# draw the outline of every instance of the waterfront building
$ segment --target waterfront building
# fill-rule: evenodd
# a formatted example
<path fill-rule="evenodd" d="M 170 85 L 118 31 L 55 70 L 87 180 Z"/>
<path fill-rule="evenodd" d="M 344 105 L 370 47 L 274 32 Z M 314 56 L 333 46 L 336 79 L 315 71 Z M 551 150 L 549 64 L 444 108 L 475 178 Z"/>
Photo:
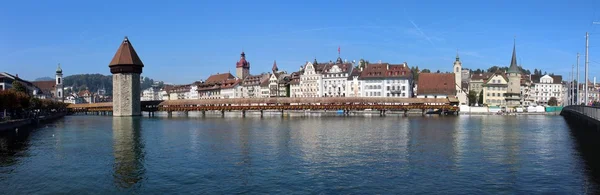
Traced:
<path fill-rule="evenodd" d="M 284 71 L 279 71 L 276 62 L 274 62 L 271 75 L 270 74 L 268 89 L 269 87 L 269 97 L 287 97 L 288 91 L 289 74 L 288 74 Z"/>
<path fill-rule="evenodd" d="M 469 89 L 476 92 L 478 98 L 482 98 L 484 97 L 479 97 L 480 94 L 483 90 L 483 85 L 492 74 L 493 73 L 480 73 L 478 74 L 472 74 L 470 79 L 469 82 Z"/>
<path fill-rule="evenodd" d="M 187 84 L 189 85 L 181 85 L 173 86 L 168 92 L 169 96 L 169 100 L 177 100 L 184 99 L 187 97 L 189 97 L 189 93 L 191 88 L 191 85 Z"/>
<path fill-rule="evenodd" d="M 237 89 L 239 89 L 238 93 L 240 98 L 257 98 L 261 97 L 261 83 L 265 82 L 266 80 L 268 84 L 268 79 L 270 78 L 268 74 L 262 74 L 260 75 L 250 75 L 245 78 L 240 82 L 242 82 L 242 86 Z"/>
<path fill-rule="evenodd" d="M 454 73 L 420 73 L 418 80 L 417 94 L 417 98 L 444 98 L 455 99 L 456 89 L 455 84 L 455 77 Z"/>
<path fill-rule="evenodd" d="M 19 78 L 18 73 L 14 76 L 8 73 L 4 72 L 0 72 L 0 90 L 7 90 L 12 88 L 12 84 L 15 80 L 22 84 L 25 88 L 29 94 L 37 97 L 43 93 L 38 87 L 31 82 Z"/>
<path fill-rule="evenodd" d="M 323 91 L 322 97 L 346 97 L 347 93 L 347 89 L 346 88 L 347 84 L 347 80 L 354 66 L 354 63 L 343 62 L 339 56 L 335 63 L 326 64 L 323 68 L 322 75 L 321 73 L 322 78 L 322 82 L 323 86 L 321 88 Z"/>
<path fill-rule="evenodd" d="M 413 80 L 412 74 L 406 62 L 400 64 L 379 63 L 375 64 L 366 64 L 358 77 L 358 88 L 354 88 L 354 78 L 352 78 L 351 89 L 356 96 L 354 89 L 356 89 L 362 97 L 394 97 L 407 98 L 412 97 L 413 91 L 412 92 Z M 455 83 L 453 82 L 449 84 Z"/>
<path fill-rule="evenodd" d="M 229 73 L 220 73 L 222 74 L 217 73 L 208 77 L 205 82 L 198 82 L 194 84 L 194 85 L 198 86 L 197 91 L 198 89 L 198 99 L 220 99 L 222 98 L 221 93 L 221 85 L 227 80 L 231 79 L 235 79 L 237 77 L 235 77 Z"/>
<path fill-rule="evenodd" d="M 161 100 L 162 98 L 160 95 L 160 90 L 158 87 L 158 85 L 154 84 L 153 86 L 142 91 L 142 94 L 141 101 L 148 101 Z"/>
<path fill-rule="evenodd" d="M 532 75 L 531 78 L 532 80 L 531 91 L 534 102 L 538 105 L 547 105 L 549 100 L 553 97 L 557 99 L 559 105 L 563 102 L 563 94 L 562 96 L 563 91 L 562 76 L 558 75 Z"/>
<path fill-rule="evenodd" d="M 235 98 L 239 96 L 235 93 L 238 92 L 241 87 L 240 86 L 241 79 L 237 78 L 231 78 L 222 82 L 220 87 L 221 91 L 220 93 L 222 98 L 227 99 L 231 98 Z"/>
<path fill-rule="evenodd" d="M 236 64 L 236 76 L 240 79 L 244 79 L 248 76 L 250 75 L 250 61 L 249 63 L 246 59 L 245 53 L 242 51 L 240 58 L 240 59 Z"/>
<path fill-rule="evenodd" d="M 531 75 L 522 75 L 521 78 L 521 83 L 520 87 L 521 93 L 521 101 L 520 99 L 521 105 L 526 106 L 535 105 L 535 99 L 532 94 L 532 89 Z"/>
<path fill-rule="evenodd" d="M 362 94 L 362 83 L 359 79 L 359 78 L 364 67 L 363 66 L 359 66 L 359 68 L 354 68 L 350 74 L 347 79 L 347 90 L 348 97 L 363 97 Z M 361 63 L 360 64 L 364 63 L 364 60 L 361 59 Z"/>
<path fill-rule="evenodd" d="M 319 64 L 315 58 L 314 62 L 307 62 L 305 66 L 304 65 L 304 70 L 302 75 L 300 75 L 300 88 L 301 92 L 299 97 L 322 97 L 322 91 L 323 93 L 322 86 L 323 88 L 322 81 L 322 77 L 321 73 L 323 69 L 326 64 Z"/>
<path fill-rule="evenodd" d="M 453 68 L 455 80 L 456 96 L 459 100 L 459 104 L 464 105 L 468 105 L 467 92 L 468 94 L 468 83 L 465 87 L 467 88 L 463 88 L 462 71 L 462 63 L 460 60 L 458 53 L 457 54 L 455 60 L 453 64 Z"/>
<path fill-rule="evenodd" d="M 110 71 L 113 75 L 113 116 L 136 116 L 141 115 L 141 109 L 140 96 L 141 92 L 140 87 L 140 75 L 144 66 L 127 37 L 125 37 L 110 63 L 109 64 Z"/>
<path fill-rule="evenodd" d="M 83 103 L 88 103 L 88 104 L 97 102 L 95 100 L 95 95 L 88 90 L 87 89 L 85 90 L 79 91 L 77 95 L 81 98 L 83 99 Z"/>
<path fill-rule="evenodd" d="M 506 100 L 505 95 L 507 91 L 508 85 L 509 80 L 505 74 L 501 72 L 497 72 L 492 75 L 484 82 L 483 87 L 483 103 L 489 106 L 506 106 Z M 519 89 L 520 92 L 520 88 Z"/>
<path fill-rule="evenodd" d="M 66 96 L 65 97 L 64 103 L 76 104 L 80 104 L 85 103 L 83 99 L 83 98 L 77 96 L 77 94 L 70 94 Z"/>
<path fill-rule="evenodd" d="M 507 72 L 508 76 L 507 90 L 505 94 L 506 105 L 510 107 L 515 107 L 521 105 L 521 70 L 520 72 L 518 65 L 517 67 L 516 48 L 516 42 L 513 46 L 513 50 L 511 62 L 510 66 Z"/>
<path fill-rule="evenodd" d="M 290 81 L 288 85 L 289 85 L 290 90 L 290 97 L 302 97 L 302 94 L 300 84 L 300 75 L 304 74 L 303 73 L 301 69 L 300 71 L 296 72 L 294 72 L 291 74 L 290 75 Z"/>
<path fill-rule="evenodd" d="M 261 80 L 260 87 L 260 93 L 259 97 L 263 98 L 267 98 L 270 97 L 270 84 L 269 80 L 271 79 L 263 79 L 265 80 Z M 271 78 L 271 75 L 273 74 L 267 74 L 268 78 Z"/>

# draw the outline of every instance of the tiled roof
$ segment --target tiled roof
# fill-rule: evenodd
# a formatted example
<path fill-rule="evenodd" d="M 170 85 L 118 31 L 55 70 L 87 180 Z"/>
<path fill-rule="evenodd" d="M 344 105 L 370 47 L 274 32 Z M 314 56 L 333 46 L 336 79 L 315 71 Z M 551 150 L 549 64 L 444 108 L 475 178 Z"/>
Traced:
<path fill-rule="evenodd" d="M 411 72 L 408 66 L 404 64 L 397 64 L 382 63 L 378 64 L 369 64 L 360 74 L 359 79 L 368 79 L 389 78 L 411 78 L 412 76 Z"/>
<path fill-rule="evenodd" d="M 233 79 L 235 78 L 232 74 L 228 73 L 224 73 L 220 74 L 215 74 L 208 77 L 205 82 L 207 83 L 211 83 L 222 82 L 228 79 Z"/>
<path fill-rule="evenodd" d="M 556 84 L 561 84 L 562 82 L 562 76 L 560 75 L 548 75 L 553 78 L 553 83 Z M 545 75 L 531 75 L 531 81 L 534 83 L 540 83 L 541 76 L 542 77 Z"/>
<path fill-rule="evenodd" d="M 454 73 L 420 73 L 418 81 L 419 84 L 417 88 L 417 94 L 420 95 L 437 94 L 454 95 L 456 94 L 456 90 L 454 78 Z"/>
<path fill-rule="evenodd" d="M 294 72 L 290 74 L 290 80 L 289 84 L 291 85 L 295 85 L 300 83 L 300 75 L 303 73 L 301 72 Z"/>
<path fill-rule="evenodd" d="M 39 88 L 42 92 L 42 93 L 47 94 L 51 94 L 52 91 L 55 90 L 55 81 L 53 80 L 49 80 L 51 81 L 33 81 L 32 84 Z"/>
<path fill-rule="evenodd" d="M 261 77 L 260 86 L 265 87 L 263 86 L 268 86 L 270 82 L 269 79 L 270 81 L 270 74 L 267 78 L 266 76 L 266 79 L 262 78 Z"/>
<path fill-rule="evenodd" d="M 508 82 L 509 80 L 505 73 L 499 72 L 497 72 L 495 73 L 489 77 L 488 78 L 487 80 L 484 80 L 484 84 L 488 84 L 490 80 L 488 79 L 490 78 L 494 76 L 494 75 L 498 75 L 502 77 L 504 80 Z"/>
<path fill-rule="evenodd" d="M 221 89 L 228 89 L 233 88 L 238 85 L 241 81 L 240 79 L 234 78 L 232 79 L 228 79 L 224 81 L 221 85 Z"/>
<path fill-rule="evenodd" d="M 162 86 L 164 87 L 162 88 L 163 90 L 169 92 L 172 88 L 173 90 L 173 87 L 175 86 L 166 84 Z"/>
<path fill-rule="evenodd" d="M 173 93 L 184 92 L 189 91 L 191 89 L 191 85 L 175 85 L 177 86 L 173 86 L 169 92 L 169 93 Z"/>
<path fill-rule="evenodd" d="M 360 76 L 361 72 L 362 71 L 358 68 L 354 68 L 350 74 L 349 75 L 348 80 L 354 80 L 352 79 L 356 76 Z"/>
<path fill-rule="evenodd" d="M 551 75 L 551 76 L 553 79 L 553 83 L 556 84 L 561 84 L 562 82 L 562 76 L 560 75 Z"/>
<path fill-rule="evenodd" d="M 485 72 L 487 73 L 473 74 L 471 76 L 471 80 L 487 80 L 492 74 L 493 73 L 489 73 Z"/>
<path fill-rule="evenodd" d="M 242 84 L 244 86 L 256 86 L 261 84 L 261 80 L 262 82 L 265 78 L 267 80 L 269 79 L 269 75 L 268 74 L 264 74 L 260 75 L 250 75 L 243 79 Z"/>
<path fill-rule="evenodd" d="M 336 73 L 331 73 L 332 69 L 335 65 L 341 70 L 341 73 L 349 73 L 352 71 L 353 67 L 354 66 L 350 63 L 343 63 L 341 64 L 325 64 L 322 71 L 322 74 L 338 74 Z"/>
<path fill-rule="evenodd" d="M 219 82 L 214 82 L 210 83 L 201 83 L 197 85 L 198 87 L 197 91 L 203 91 L 216 90 L 220 89 L 221 83 Z"/>
<path fill-rule="evenodd" d="M 120 46 L 117 51 L 109 65 L 109 66 L 122 65 L 133 65 L 144 66 L 141 60 L 138 56 L 130 42 L 126 36 L 125 38 Z"/>

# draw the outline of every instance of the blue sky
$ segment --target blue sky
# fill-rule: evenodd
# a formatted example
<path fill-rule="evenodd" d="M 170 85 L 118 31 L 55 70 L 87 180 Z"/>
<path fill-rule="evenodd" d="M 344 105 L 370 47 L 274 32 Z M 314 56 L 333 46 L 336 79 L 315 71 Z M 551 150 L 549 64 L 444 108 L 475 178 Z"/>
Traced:
<path fill-rule="evenodd" d="M 411 66 L 435 70 L 450 71 L 458 48 L 464 68 L 486 68 L 492 65 L 509 65 L 513 39 L 516 35 L 518 62 L 528 69 L 538 68 L 566 76 L 576 61 L 576 53 L 581 52 L 580 66 L 583 72 L 585 31 L 590 31 L 590 77 L 600 76 L 600 25 L 592 25 L 593 21 L 600 22 L 600 2 L 591 0 L 553 1 L 495 1 L 396 1 L 230 1 L 226 0 L 212 1 L 35 1 L 22 0 L 4 2 L 0 9 L 0 70 L 20 75 L 27 80 L 52 75 L 60 62 L 65 74 L 95 73 L 110 74 L 108 65 L 124 36 L 128 36 L 145 65 L 143 75 L 175 84 L 189 83 L 205 78 L 214 73 L 235 72 L 235 64 L 243 48 L 251 65 L 251 74 L 269 72 L 275 59 L 280 69 L 295 71 L 305 62 L 315 59 L 322 62 L 336 59 L 338 45 L 343 59 L 356 60 L 363 58 L 372 62 L 382 61 L 393 63 L 407 62 Z"/>

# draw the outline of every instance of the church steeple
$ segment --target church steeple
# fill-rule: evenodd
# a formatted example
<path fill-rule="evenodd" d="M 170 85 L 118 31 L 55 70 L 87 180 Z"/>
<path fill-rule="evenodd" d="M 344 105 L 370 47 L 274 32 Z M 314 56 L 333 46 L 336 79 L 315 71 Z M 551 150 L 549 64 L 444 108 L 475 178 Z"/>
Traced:
<path fill-rule="evenodd" d="M 56 72 L 58 74 L 62 74 L 62 70 L 60 66 L 60 64 L 59 62 Z"/>
<path fill-rule="evenodd" d="M 275 60 L 272 68 L 273 73 L 277 72 L 278 70 L 278 68 L 276 62 Z"/>
<path fill-rule="evenodd" d="M 507 72 L 508 73 L 520 73 L 517 62 L 516 51 L 516 40 L 515 38 L 513 45 L 513 49 L 511 63 L 509 68 Z"/>
<path fill-rule="evenodd" d="M 456 61 L 460 61 L 459 54 L 458 55 L 458 50 L 457 48 L 456 57 Z"/>

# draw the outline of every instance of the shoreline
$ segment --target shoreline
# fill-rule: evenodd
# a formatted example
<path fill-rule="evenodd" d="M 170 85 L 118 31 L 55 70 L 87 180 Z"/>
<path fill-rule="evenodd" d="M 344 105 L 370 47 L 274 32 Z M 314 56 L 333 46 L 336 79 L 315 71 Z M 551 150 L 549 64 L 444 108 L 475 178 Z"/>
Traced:
<path fill-rule="evenodd" d="M 31 126 L 39 124 L 42 124 L 54 121 L 55 120 L 63 117 L 67 114 L 64 112 L 62 113 L 58 113 L 51 115 L 40 117 L 36 119 L 20 119 L 2 122 L 0 122 L 0 132 L 8 131 L 9 130 L 13 130 L 16 128 L 22 128 L 27 126 Z"/>

